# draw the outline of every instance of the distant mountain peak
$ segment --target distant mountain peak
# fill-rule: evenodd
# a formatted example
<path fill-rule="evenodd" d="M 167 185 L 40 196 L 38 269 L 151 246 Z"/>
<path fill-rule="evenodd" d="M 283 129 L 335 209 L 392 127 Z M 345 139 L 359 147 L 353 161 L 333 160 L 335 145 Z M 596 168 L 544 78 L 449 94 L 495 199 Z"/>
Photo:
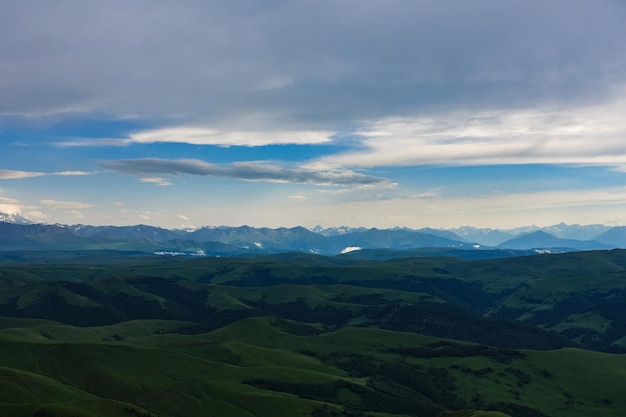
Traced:
<path fill-rule="evenodd" d="M 553 248 L 577 250 L 600 250 L 613 248 L 617 245 L 610 245 L 602 242 L 590 240 L 563 239 L 556 236 L 543 230 L 536 231 L 520 235 L 499 245 L 498 248 L 515 249 L 549 249 Z"/>
<path fill-rule="evenodd" d="M 0 212 L 0 222 L 3 222 L 17 224 L 33 224 L 35 223 L 23 217 L 17 213 L 8 213 Z"/>

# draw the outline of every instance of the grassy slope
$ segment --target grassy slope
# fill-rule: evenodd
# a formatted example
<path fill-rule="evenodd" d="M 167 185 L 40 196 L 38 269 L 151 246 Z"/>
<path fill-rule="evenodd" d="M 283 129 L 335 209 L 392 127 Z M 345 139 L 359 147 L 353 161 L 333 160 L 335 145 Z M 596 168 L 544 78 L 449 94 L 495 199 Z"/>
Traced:
<path fill-rule="evenodd" d="M 480 411 L 468 410 L 466 411 L 461 411 L 446 413 L 441 415 L 441 417 L 506 417 L 506 415 L 500 412 Z"/>
<path fill-rule="evenodd" d="M 86 404 L 99 404 L 109 410 L 100 414 L 110 416 L 125 415 L 124 407 L 136 406 L 164 416 L 204 416 L 207 410 L 215 410 L 216 415 L 243 416 L 307 415 L 321 403 L 280 392 L 263 389 L 243 383 L 252 379 L 267 379 L 298 384 L 310 383 L 323 384 L 341 379 L 365 386 L 366 379 L 353 377 L 335 364 L 338 358 L 355 353 L 381 361 L 391 361 L 401 356 L 391 350 L 432 344 L 439 339 L 419 335 L 364 328 L 348 328 L 315 336 L 294 336 L 290 327 L 283 322 L 268 318 L 256 318 L 244 320 L 208 334 L 194 335 L 165 334 L 141 335 L 144 329 L 139 323 L 132 323 L 126 327 L 140 329 L 138 338 L 129 337 L 121 342 L 101 342 L 104 333 L 121 331 L 111 328 L 92 333 L 91 342 L 82 328 L 75 333 L 81 341 L 73 341 L 69 330 L 64 341 L 50 340 L 35 342 L 28 336 L 17 336 L 7 327 L 0 332 L 0 370 L 4 386 L 0 390 L 0 414 L 4 414 L 26 402 L 38 403 L 39 408 L 52 399 L 55 404 L 52 408 L 65 407 L 87 416 Z M 626 357 L 571 349 L 551 352 L 526 351 L 524 356 L 504 362 L 486 356 L 425 358 L 404 356 L 408 364 L 449 369 L 456 380 L 459 395 L 467 399 L 472 407 L 481 405 L 470 403 L 479 394 L 486 403 L 509 402 L 531 405 L 542 410 L 552 417 L 585 417 L 598 414 L 608 417 L 622 417 L 626 408 L 626 389 L 622 386 L 626 376 Z M 491 368 L 491 372 L 478 375 L 475 371 Z"/>
<path fill-rule="evenodd" d="M 278 320 L 265 318 L 246 319 L 210 333 L 191 336 L 172 333 L 192 324 L 181 320 L 135 320 L 102 327 L 76 327 L 43 320 L 0 318 L 0 415 L 30 416 L 42 406 L 59 414 L 118 416 L 133 415 L 132 409 L 158 412 L 160 416 L 205 415 L 207 408 L 228 416 L 307 415 L 322 403 L 244 383 L 252 379 L 273 380 L 294 384 L 313 383 L 322 384 L 343 380 L 365 387 L 368 378 L 354 375 L 339 366 L 339 361 L 355 354 L 378 361 L 404 360 L 409 364 L 446 369 L 456 378 L 457 393 L 472 408 L 499 402 L 526 404 L 545 411 L 550 417 L 602 415 L 606 417 L 623 416 L 626 411 L 625 369 L 626 357 L 571 349 L 549 352 L 526 351 L 524 356 L 503 361 L 482 355 L 426 357 L 396 353 L 401 349 L 436 343 L 439 339 L 414 334 L 350 327 L 323 334 L 324 326 L 289 326 Z M 19 308 L 35 306 L 47 290 L 59 295 L 67 304 L 79 308 L 101 303 L 50 281 L 89 282 L 101 293 L 166 307 L 165 295 L 148 291 L 141 281 L 149 277 L 167 277 L 195 294 L 210 288 L 205 303 L 220 311 L 258 308 L 260 300 L 269 304 L 300 302 L 311 308 L 326 306 L 359 310 L 360 300 L 371 297 L 400 304 L 439 299 L 419 292 L 357 287 L 348 284 L 456 280 L 477 284 L 499 296 L 498 304 L 490 310 L 495 314 L 504 307 L 518 311 L 526 321 L 553 310 L 556 304 L 573 296 L 585 298 L 591 290 L 600 294 L 623 291 L 626 251 L 614 251 L 475 262 L 446 259 L 398 259 L 385 262 L 351 262 L 317 257 L 296 257 L 297 264 L 289 263 L 290 258 L 187 260 L 153 258 L 127 265 L 119 262 L 73 266 L 43 265 L 0 268 L 0 302 L 16 295 Z M 611 327 L 607 317 L 592 309 L 555 319 L 550 326 L 561 331 L 584 327 L 606 333 Z M 309 285 L 317 280 L 331 280 L 344 285 Z M 353 392 L 342 390 L 342 399 L 358 401 Z"/>

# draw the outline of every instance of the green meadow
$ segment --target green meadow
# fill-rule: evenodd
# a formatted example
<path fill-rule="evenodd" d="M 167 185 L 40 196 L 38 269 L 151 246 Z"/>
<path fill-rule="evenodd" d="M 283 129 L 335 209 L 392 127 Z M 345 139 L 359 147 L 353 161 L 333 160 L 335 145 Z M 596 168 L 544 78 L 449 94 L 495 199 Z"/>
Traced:
<path fill-rule="evenodd" d="M 451 258 L 407 258 L 378 260 L 289 255 L 242 258 L 187 259 L 109 254 L 59 258 L 54 262 L 43 262 L 44 255 L 27 254 L 28 262 L 5 261 L 0 266 L 0 415 L 34 417 L 312 416 L 523 417 L 623 417 L 626 411 L 626 356 L 624 352 L 624 297 L 626 256 L 620 250 L 480 261 Z"/>

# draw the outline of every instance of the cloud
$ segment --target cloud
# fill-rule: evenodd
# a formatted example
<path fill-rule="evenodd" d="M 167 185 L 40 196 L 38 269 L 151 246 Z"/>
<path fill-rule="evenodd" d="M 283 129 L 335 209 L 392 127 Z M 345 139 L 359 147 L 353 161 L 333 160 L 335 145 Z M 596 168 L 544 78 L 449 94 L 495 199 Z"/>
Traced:
<path fill-rule="evenodd" d="M 225 132 L 213 129 L 192 127 L 178 127 L 174 128 L 160 129 L 130 134 L 128 141 L 132 143 L 141 143 L 146 144 L 163 142 L 164 143 L 182 143 L 198 145 L 239 146 L 256 146 L 294 144 L 318 144 L 330 142 L 331 132 L 321 131 L 290 131 L 268 132 L 241 131 Z"/>
<path fill-rule="evenodd" d="M 50 175 L 67 176 L 83 176 L 90 175 L 93 173 L 82 171 L 66 171 L 49 173 L 41 172 L 26 171 L 14 170 L 6 170 L 0 169 L 0 179 L 22 179 L 29 178 L 46 176 Z"/>
<path fill-rule="evenodd" d="M 7 197 L 0 197 L 0 212 L 11 215 L 17 215 L 22 216 L 27 219 L 33 221 L 47 221 L 50 217 L 46 214 L 38 210 L 34 207 L 27 205 L 20 201 L 16 199 Z"/>
<path fill-rule="evenodd" d="M 37 222 L 44 222 L 50 219 L 50 216 L 38 210 L 29 210 L 24 213 L 24 217 L 32 221 Z"/>
<path fill-rule="evenodd" d="M 68 209 L 75 210 L 89 208 L 95 205 L 86 203 L 69 201 L 50 200 L 40 200 L 40 204 L 52 209 Z"/>
<path fill-rule="evenodd" d="M 520 110 L 469 111 L 445 113 L 436 116 L 408 118 L 390 118 L 364 124 L 362 129 L 356 133 L 361 141 L 356 149 L 322 158 L 310 163 L 308 167 L 329 168 L 336 166 L 357 167 L 439 165 L 447 166 L 462 165 L 467 166 L 517 164 L 569 164 L 598 165 L 622 167 L 626 165 L 626 121 L 623 116 L 626 111 L 626 100 L 618 100 L 606 104 L 576 109 L 549 108 Z"/>
<path fill-rule="evenodd" d="M 626 80 L 626 62 L 620 40 L 626 38 L 625 9 L 619 1 L 594 2 L 571 0 L 566 4 L 533 0 L 513 2 L 486 0 L 475 4 L 462 1 L 380 1 L 252 2 L 236 3 L 213 1 L 164 2 L 111 0 L 91 7 L 78 8 L 73 0 L 1 3 L 0 51 L 4 62 L 0 70 L 1 114 L 35 116 L 39 115 L 89 112 L 125 117 L 208 122 L 218 126 L 275 125 L 307 126 L 376 118 L 442 105 L 483 107 L 496 103 L 506 106 L 552 101 L 575 103 L 582 99 L 607 94 Z"/>
<path fill-rule="evenodd" d="M 54 145 L 60 147 L 94 147 L 117 146 L 121 147 L 128 146 L 131 142 L 127 139 L 105 138 L 82 138 L 72 140 L 59 142 L 55 142 Z"/>
<path fill-rule="evenodd" d="M 171 181 L 168 180 L 163 178 L 157 177 L 149 177 L 145 178 L 140 178 L 139 181 L 145 183 L 150 183 L 161 186 L 168 186 L 172 185 Z"/>
<path fill-rule="evenodd" d="M 608 223 L 624 224 L 624 211 L 626 207 L 626 187 L 608 187 L 584 192 L 577 190 L 566 191 L 556 190 L 541 192 L 505 193 L 465 197 L 441 195 L 426 199 L 417 199 L 410 197 L 404 197 L 370 201 L 365 205 L 358 201 L 343 201 L 330 207 L 321 208 L 313 204 L 302 205 L 297 213 L 284 213 L 284 220 L 289 219 L 298 224 L 298 218 L 308 218 L 311 226 L 318 224 L 325 224 L 387 228 L 402 226 L 418 228 L 423 227 L 457 227 L 469 225 L 477 227 L 510 228 L 535 224 L 545 226 L 563 221 L 570 224 L 581 224 Z M 245 219 L 245 212 L 241 217 Z"/>
<path fill-rule="evenodd" d="M 46 173 L 38 172 L 23 171 L 15 170 L 10 170 L 0 169 L 0 179 L 21 179 L 34 177 L 38 177 L 47 175 Z"/>
<path fill-rule="evenodd" d="M 154 213 L 150 211 L 145 211 L 137 213 L 137 216 L 145 220 L 149 220 L 148 221 L 152 220 L 153 215 L 157 215 L 158 217 L 158 213 Z"/>
<path fill-rule="evenodd" d="M 56 172 L 51 174 L 52 175 L 65 176 L 83 176 L 92 175 L 92 173 L 91 172 L 81 171 L 64 171 L 60 172 Z"/>
<path fill-rule="evenodd" d="M 236 146 L 254 147 L 259 146 L 296 144 L 303 145 L 330 143 L 333 132 L 327 131 L 222 131 L 214 129 L 186 126 L 188 127 L 174 127 L 144 131 L 130 134 L 127 138 L 115 139 L 107 138 L 81 139 L 54 143 L 58 146 L 62 147 L 111 146 L 128 146 L 132 144 L 176 143 L 196 145 L 212 145 L 225 147 Z"/>
<path fill-rule="evenodd" d="M 23 204 L 18 200 L 12 198 L 6 197 L 0 197 L 0 212 L 11 215 L 11 214 L 15 214 L 20 215 L 22 210 Z"/>
<path fill-rule="evenodd" d="M 242 180 L 290 183 L 311 184 L 326 186 L 387 186 L 391 183 L 387 179 L 358 173 L 353 171 L 344 169 L 322 170 L 295 168 L 286 168 L 254 162 L 237 162 L 230 165 L 216 165 L 193 159 L 186 159 L 176 160 L 153 158 L 108 161 L 103 163 L 104 167 L 119 173 L 140 176 L 148 174 L 173 175 L 185 174 L 203 176 L 211 176 L 233 178 Z"/>
<path fill-rule="evenodd" d="M 17 205 L 20 203 L 19 200 L 7 197 L 0 197 L 0 204 L 11 205 Z"/>
<path fill-rule="evenodd" d="M 301 193 L 297 193 L 289 196 L 289 199 L 300 201 L 304 201 L 308 200 L 307 196 L 305 194 Z"/>

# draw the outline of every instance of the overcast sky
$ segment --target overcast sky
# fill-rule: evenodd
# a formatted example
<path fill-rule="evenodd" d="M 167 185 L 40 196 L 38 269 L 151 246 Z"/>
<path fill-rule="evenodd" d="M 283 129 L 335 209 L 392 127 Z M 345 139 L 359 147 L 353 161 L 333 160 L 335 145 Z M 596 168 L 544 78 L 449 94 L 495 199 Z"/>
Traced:
<path fill-rule="evenodd" d="M 454 227 L 465 225 L 506 228 L 534 224 L 576 223 L 626 225 L 626 3 L 622 0 L 304 0 L 188 1 L 144 0 L 7 0 L 0 2 L 0 212 L 18 213 L 32 220 L 52 223 L 110 225 L 149 224 L 172 228 L 217 225 L 287 226 Z"/>

